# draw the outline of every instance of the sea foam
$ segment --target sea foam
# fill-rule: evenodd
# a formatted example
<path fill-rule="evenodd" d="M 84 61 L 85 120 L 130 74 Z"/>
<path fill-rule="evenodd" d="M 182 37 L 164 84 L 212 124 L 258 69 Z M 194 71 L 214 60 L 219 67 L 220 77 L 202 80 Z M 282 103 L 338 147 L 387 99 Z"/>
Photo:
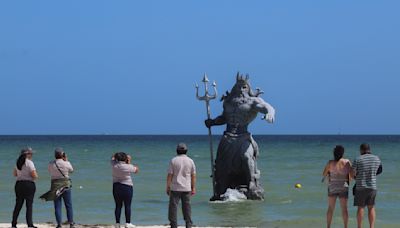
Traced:
<path fill-rule="evenodd" d="M 232 189 L 228 188 L 226 192 L 222 195 L 221 196 L 224 202 L 237 202 L 247 200 L 247 197 L 241 192 L 235 189 Z"/>

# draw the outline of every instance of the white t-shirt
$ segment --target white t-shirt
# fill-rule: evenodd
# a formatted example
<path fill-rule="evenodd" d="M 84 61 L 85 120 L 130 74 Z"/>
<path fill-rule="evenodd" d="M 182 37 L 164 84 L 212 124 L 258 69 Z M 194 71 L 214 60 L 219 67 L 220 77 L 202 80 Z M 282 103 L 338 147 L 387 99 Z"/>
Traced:
<path fill-rule="evenodd" d="M 69 161 L 65 161 L 62 159 L 57 159 L 49 163 L 48 168 L 48 170 L 50 174 L 52 180 L 56 179 L 69 178 L 69 173 L 73 172 L 73 168 L 70 162 Z M 59 169 L 60 169 L 59 171 L 57 167 L 58 165 Z M 54 163 L 58 163 L 56 167 L 56 164 Z M 61 173 L 62 171 L 62 175 Z M 64 173 L 64 177 L 63 175 Z"/>
<path fill-rule="evenodd" d="M 131 164 L 128 164 L 122 161 L 119 162 L 114 160 L 111 160 L 112 172 L 113 179 L 113 183 L 119 183 L 131 186 L 133 186 L 132 177 L 131 179 L 131 174 L 136 172 L 138 168 Z"/>
<path fill-rule="evenodd" d="M 36 170 L 36 169 L 33 162 L 31 160 L 27 159 L 26 158 L 25 163 L 20 170 L 16 167 L 17 176 L 16 179 L 18 181 L 34 181 L 34 179 L 31 174 L 32 172 Z"/>

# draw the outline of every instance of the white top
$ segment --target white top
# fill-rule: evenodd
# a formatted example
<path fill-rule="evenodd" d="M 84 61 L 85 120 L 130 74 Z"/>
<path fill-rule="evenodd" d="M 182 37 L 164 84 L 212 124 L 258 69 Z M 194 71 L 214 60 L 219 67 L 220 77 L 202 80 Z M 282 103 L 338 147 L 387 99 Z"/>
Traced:
<path fill-rule="evenodd" d="M 137 171 L 137 167 L 131 164 L 127 164 L 126 162 L 120 161 L 111 160 L 112 172 L 113 179 L 113 183 L 119 183 L 131 186 L 133 186 L 132 177 L 131 179 L 131 174 L 136 172 Z"/>
<path fill-rule="evenodd" d="M 34 179 L 31 174 L 32 172 L 36 170 L 36 169 L 33 162 L 31 160 L 27 159 L 26 158 L 25 162 L 20 171 L 16 166 L 16 171 L 17 175 L 16 180 L 19 181 L 34 181 Z"/>
<path fill-rule="evenodd" d="M 174 157 L 170 162 L 168 170 L 168 174 L 172 174 L 173 175 L 172 179 L 171 188 L 172 191 L 186 192 L 190 192 L 191 190 L 191 176 L 195 174 L 196 174 L 196 168 L 194 163 L 192 159 L 185 155 L 179 155 L 175 157 Z"/>
<path fill-rule="evenodd" d="M 73 168 L 70 162 L 69 161 L 65 161 L 62 159 L 57 159 L 55 160 L 50 162 L 48 166 L 48 170 L 50 174 L 52 180 L 55 179 L 69 178 L 69 173 L 73 172 Z M 58 166 L 60 170 L 58 170 L 58 168 L 56 167 Z M 57 166 L 56 166 L 56 162 L 57 163 Z M 62 175 L 61 173 L 62 171 Z M 64 177 L 63 175 L 64 173 Z"/>

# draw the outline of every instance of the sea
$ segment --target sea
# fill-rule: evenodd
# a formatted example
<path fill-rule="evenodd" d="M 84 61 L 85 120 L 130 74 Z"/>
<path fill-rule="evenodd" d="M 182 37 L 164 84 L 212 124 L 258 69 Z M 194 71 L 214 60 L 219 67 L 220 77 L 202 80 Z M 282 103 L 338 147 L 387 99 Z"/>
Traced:
<path fill-rule="evenodd" d="M 345 147 L 345 157 L 352 160 L 359 155 L 358 145 L 365 142 L 371 144 L 372 152 L 380 157 L 383 163 L 383 172 L 378 178 L 378 193 L 376 201 L 377 218 L 376 227 L 381 228 L 400 227 L 400 136 L 396 135 L 275 135 L 253 135 L 260 148 L 260 155 L 258 159 L 258 166 L 261 171 L 261 182 L 265 190 L 265 201 L 232 200 L 228 202 L 209 202 L 212 192 L 209 143 L 208 136 L 178 135 L 163 136 L 151 135 L 131 135 L 37 136 L 4 136 L 0 137 L 0 223 L 10 223 L 15 200 L 14 187 L 15 181 L 12 172 L 21 148 L 29 145 L 36 151 L 33 157 L 39 176 L 34 204 L 34 223 L 55 222 L 52 202 L 43 202 L 38 197 L 50 188 L 50 178 L 46 166 L 53 158 L 54 147 L 63 147 L 75 169 L 72 175 L 73 191 L 73 203 L 75 222 L 82 224 L 114 224 L 114 203 L 112 193 L 112 182 L 111 169 L 109 161 L 113 153 L 121 151 L 128 153 L 133 157 L 133 163 L 140 167 L 140 172 L 133 176 L 134 187 L 132 223 L 142 225 L 167 224 L 168 197 L 165 192 L 166 172 L 170 158 L 175 156 L 176 143 L 185 142 L 189 148 L 188 155 L 196 162 L 198 179 L 197 186 L 197 193 L 192 199 L 192 211 L 194 224 L 200 226 L 267 227 L 326 227 L 327 185 L 321 182 L 323 168 L 333 156 L 332 151 L 335 145 L 340 144 Z M 354 197 L 350 194 L 348 203 L 350 219 L 349 223 L 350 227 L 356 227 L 356 208 L 352 206 Z M 337 203 L 332 227 L 343 227 L 339 205 Z M 25 223 L 25 209 L 20 214 L 19 221 Z M 220 138 L 216 136 L 213 139 L 215 150 Z M 184 224 L 181 212 L 179 218 L 180 224 Z M 301 184 L 302 188 L 295 188 L 295 184 Z M 368 223 L 366 215 L 364 223 Z"/>

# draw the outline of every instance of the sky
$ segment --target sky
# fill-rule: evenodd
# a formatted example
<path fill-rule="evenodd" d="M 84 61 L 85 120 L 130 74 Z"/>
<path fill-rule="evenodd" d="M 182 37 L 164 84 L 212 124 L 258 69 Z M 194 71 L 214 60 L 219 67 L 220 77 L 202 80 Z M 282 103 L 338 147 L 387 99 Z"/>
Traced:
<path fill-rule="evenodd" d="M 266 92 L 262 97 L 276 109 L 275 124 L 269 124 L 261 119 L 261 115 L 251 124 L 250 131 L 255 134 L 400 134 L 399 108 L 400 64 L 400 1 L 307 1 L 149 1 L 0 1 L 0 134 L 208 134 L 203 122 L 206 117 L 205 103 L 196 100 L 194 84 L 201 81 L 203 74 L 216 81 L 219 97 L 234 85 L 236 72 L 249 73 L 252 88 L 259 87 Z M 217 99 L 210 103 L 213 118 L 222 113 L 222 103 Z M 224 130 L 223 126 L 214 128 L 214 133 L 219 134 Z"/>

